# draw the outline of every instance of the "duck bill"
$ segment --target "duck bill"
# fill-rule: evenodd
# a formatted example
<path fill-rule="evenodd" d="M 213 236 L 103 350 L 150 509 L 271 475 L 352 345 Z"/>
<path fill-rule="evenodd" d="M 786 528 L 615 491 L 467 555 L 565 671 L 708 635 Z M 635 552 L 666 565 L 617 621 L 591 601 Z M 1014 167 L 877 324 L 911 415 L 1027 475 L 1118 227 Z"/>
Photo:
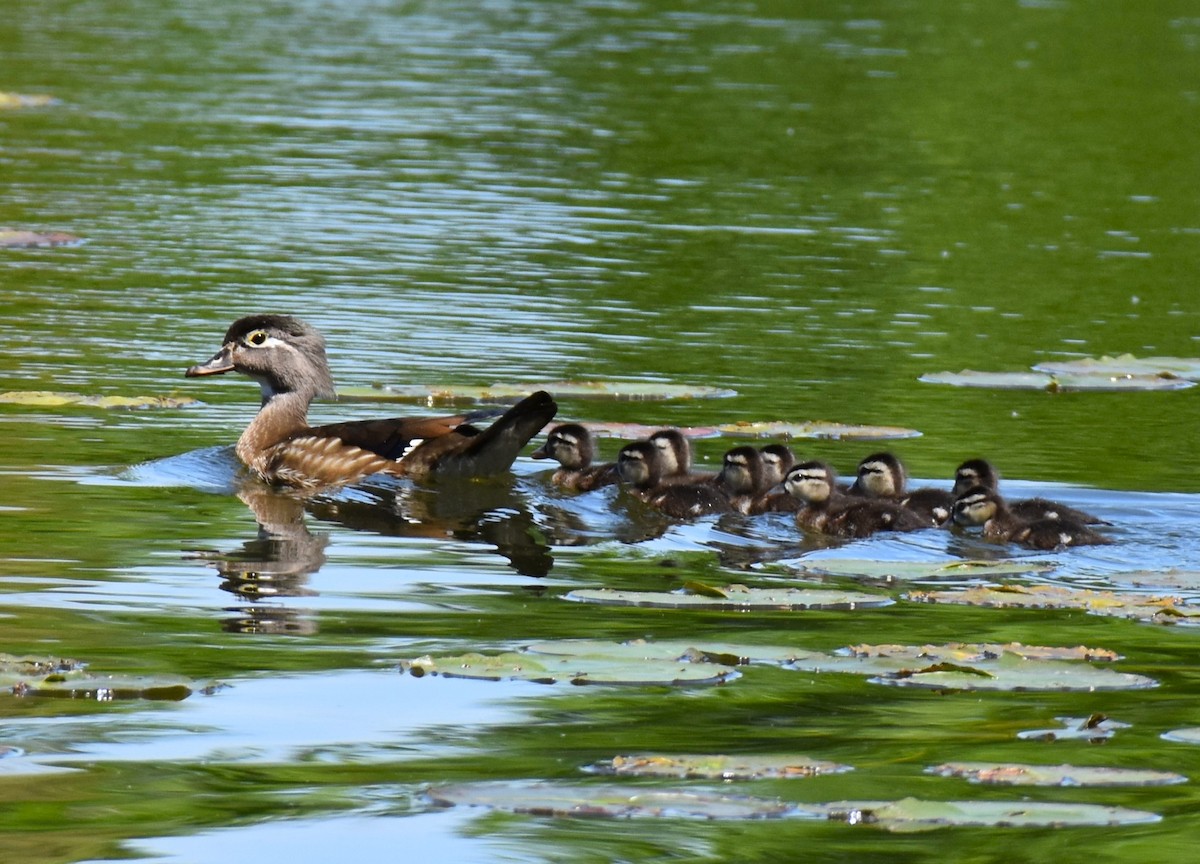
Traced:
<path fill-rule="evenodd" d="M 232 345 L 226 345 L 208 361 L 190 367 L 186 370 L 185 377 L 201 377 L 222 374 L 235 370 L 232 358 Z"/>
<path fill-rule="evenodd" d="M 550 455 L 547 451 L 546 446 L 545 444 L 529 454 L 532 459 L 538 460 L 550 458 Z"/>

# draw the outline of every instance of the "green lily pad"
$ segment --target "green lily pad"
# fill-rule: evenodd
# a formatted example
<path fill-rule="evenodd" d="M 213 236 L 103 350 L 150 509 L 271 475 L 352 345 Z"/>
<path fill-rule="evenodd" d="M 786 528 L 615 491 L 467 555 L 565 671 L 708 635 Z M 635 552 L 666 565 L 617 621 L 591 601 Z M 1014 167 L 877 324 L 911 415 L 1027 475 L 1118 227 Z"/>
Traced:
<path fill-rule="evenodd" d="M 894 600 L 883 595 L 837 590 L 789 588 L 751 588 L 735 584 L 714 589 L 720 593 L 689 591 L 680 592 L 628 591 L 609 589 L 578 589 L 563 595 L 568 600 L 606 605 L 641 606 L 668 608 L 701 608 L 738 610 L 751 608 L 800 610 L 811 609 L 848 609 L 880 607 L 892 604 Z"/>
<path fill-rule="evenodd" d="M 0 228 L 0 248 L 17 248 L 50 247 L 79 244 L 83 242 L 82 238 L 65 232 L 38 232 L 26 230 Z"/>
<path fill-rule="evenodd" d="M 22 94 L 10 92 L 0 92 L 0 109 L 13 109 L 35 107 L 43 107 L 55 104 L 59 101 L 48 94 Z"/>
<path fill-rule="evenodd" d="M 545 390 L 557 399 L 598 399 L 618 401 L 663 401 L 667 400 L 727 398 L 738 395 L 735 390 L 699 385 L 680 385 L 646 381 L 624 382 L 598 381 L 559 381 L 546 383 L 514 384 L 497 383 L 489 386 L 451 385 L 383 385 L 339 388 L 339 398 L 348 401 L 375 401 L 417 403 L 431 405 L 464 403 L 514 403 L 537 390 Z"/>
<path fill-rule="evenodd" d="M 951 762 L 928 768 L 925 772 L 939 776 L 966 779 L 974 783 L 1004 785 L 1055 786 L 1077 787 L 1082 786 L 1149 786 L 1168 785 L 1188 782 L 1185 776 L 1172 772 L 1143 769 L 1116 768 L 1100 766 L 1044 765 L 974 762 Z"/>
<path fill-rule="evenodd" d="M 545 783 L 481 782 L 431 788 L 425 794 L 436 806 L 474 806 L 509 812 L 553 817 L 662 818 L 687 818 L 713 820 L 739 820 L 773 818 L 799 815 L 794 805 L 771 799 L 724 795 L 699 791 L 660 789 L 635 786 L 588 786 Z"/>
<path fill-rule="evenodd" d="M 830 576 L 851 576 L 884 581 L 909 581 L 939 579 L 963 579 L 1043 573 L 1054 569 L 1053 565 L 1042 562 L 967 560 L 956 559 L 936 562 L 863 560 L 849 559 L 806 560 L 801 571 Z"/>
<path fill-rule="evenodd" d="M 1047 361 L 1033 366 L 1035 371 L 1056 375 L 1095 374 L 1119 376 L 1123 375 L 1177 377 L 1195 381 L 1200 380 L 1200 358 L 1153 357 L 1139 358 L 1129 353 L 1116 356 L 1106 356 L 1069 361 Z"/>
<path fill-rule="evenodd" d="M 416 677 L 435 675 L 450 678 L 464 678 L 488 680 L 519 680 L 549 684 L 564 682 L 579 684 L 674 686 L 723 683 L 739 677 L 740 673 L 730 667 L 712 663 L 590 656 L 533 656 L 527 653 L 509 652 L 498 655 L 484 655 L 476 653 L 437 658 L 426 656 L 401 662 L 400 670 Z"/>
<path fill-rule="evenodd" d="M 1005 643 L 951 643 L 943 645 L 859 645 L 849 646 L 839 652 L 858 657 L 879 656 L 893 658 L 901 657 L 913 660 L 964 663 L 997 660 L 1006 653 L 1032 660 L 1087 661 L 1100 661 L 1111 662 L 1121 659 L 1120 655 L 1108 649 L 1079 646 L 1072 647 L 1030 646 L 1015 642 Z"/>
<path fill-rule="evenodd" d="M 976 387 L 994 389 L 1043 390 L 1052 392 L 1069 391 L 1151 391 L 1184 389 L 1194 386 L 1193 382 L 1181 378 L 1156 375 L 1138 375 L 1094 373 L 1062 374 L 1053 375 L 1042 372 L 988 372 L 972 370 L 957 372 L 926 373 L 918 378 L 920 382 L 966 387 Z"/>
<path fill-rule="evenodd" d="M 651 425 L 636 423 L 583 421 L 581 425 L 585 426 L 592 434 L 598 437 L 610 437 L 625 440 L 638 440 L 647 438 L 654 433 L 663 429 L 661 425 Z M 699 427 L 671 427 L 682 434 L 685 438 L 696 439 L 717 437 L 722 433 L 714 426 L 701 426 Z"/>
<path fill-rule="evenodd" d="M 1127 592 L 1099 591 L 1048 585 L 1004 585 L 996 587 L 973 587 L 955 590 L 910 592 L 906 598 L 914 602 L 947 603 L 1002 608 L 1026 608 L 1072 610 L 1083 610 L 1096 615 L 1120 617 L 1161 624 L 1200 623 L 1200 608 L 1186 605 L 1181 597 Z"/>
<path fill-rule="evenodd" d="M 1087 717 L 1056 717 L 1055 720 L 1062 724 L 1062 728 L 1056 729 L 1024 730 L 1018 733 L 1017 737 L 1022 740 L 1056 741 L 1063 740 L 1080 740 L 1096 743 L 1108 740 L 1120 729 L 1131 728 L 1131 724 L 1113 720 L 1102 714 L 1094 714 Z"/>
<path fill-rule="evenodd" d="M 1187 727 L 1168 731 L 1161 736 L 1163 739 L 1179 743 L 1200 745 L 1200 727 Z"/>
<path fill-rule="evenodd" d="M 137 409 L 154 408 L 171 409 L 197 404 L 197 400 L 190 398 L 155 396 L 132 397 L 111 395 L 107 396 L 89 396 L 72 393 L 41 391 L 11 391 L 0 394 L 0 403 L 37 407 L 52 407 L 75 406 L 109 409 Z"/>
<path fill-rule="evenodd" d="M 870 682 L 891 686 L 945 690 L 996 691 L 1089 691 L 1143 689 L 1158 686 L 1155 680 L 1145 676 L 1070 662 L 1027 659 L 1014 654 L 1004 654 L 998 660 L 961 664 L 942 661 L 919 669 L 871 678 Z"/>
<path fill-rule="evenodd" d="M 902 439 L 922 436 L 920 431 L 900 427 L 848 424 L 826 421 L 774 421 L 770 422 L 739 422 L 716 427 L 723 435 L 740 438 L 800 438 L 813 439 L 858 440 Z"/>
<path fill-rule="evenodd" d="M 620 643 L 601 640 L 568 639 L 535 643 L 525 647 L 528 652 L 539 654 L 606 657 L 625 660 L 649 660 L 679 662 L 708 662 L 728 666 L 745 665 L 753 663 L 768 663 L 776 665 L 807 659 L 828 656 L 820 652 L 782 646 L 762 646 L 710 641 L 663 640 L 651 642 L 639 639 Z"/>
<path fill-rule="evenodd" d="M 594 773 L 624 776 L 664 777 L 684 779 L 743 780 L 794 778 L 803 778 L 850 771 L 852 767 L 829 761 L 813 759 L 801 756 L 765 755 L 753 756 L 636 754 L 616 757 L 591 766 L 588 770 Z"/>
<path fill-rule="evenodd" d="M 829 819 L 845 821 L 857 825 L 868 825 L 896 832 L 911 832 L 947 827 L 1002 827 L 1006 828 L 1104 826 L 1147 824 L 1160 821 L 1161 817 L 1151 812 L 1091 804 L 1021 801 L 930 801 L 908 798 L 896 801 L 865 802 L 842 802 L 820 806 Z M 803 805 L 811 810 L 814 805 Z"/>
<path fill-rule="evenodd" d="M 61 674 L 53 674 L 42 679 L 22 681 L 12 686 L 13 695 L 24 697 L 48 697 L 95 700 L 104 702 L 139 699 L 159 701 L 180 701 L 187 698 L 193 693 L 194 685 L 190 680 L 167 676 L 112 676 Z"/>
<path fill-rule="evenodd" d="M 1111 574 L 1105 578 L 1116 584 L 1142 590 L 1148 589 L 1185 592 L 1192 593 L 1200 591 L 1200 571 L 1170 568 L 1162 570 L 1142 570 Z"/>

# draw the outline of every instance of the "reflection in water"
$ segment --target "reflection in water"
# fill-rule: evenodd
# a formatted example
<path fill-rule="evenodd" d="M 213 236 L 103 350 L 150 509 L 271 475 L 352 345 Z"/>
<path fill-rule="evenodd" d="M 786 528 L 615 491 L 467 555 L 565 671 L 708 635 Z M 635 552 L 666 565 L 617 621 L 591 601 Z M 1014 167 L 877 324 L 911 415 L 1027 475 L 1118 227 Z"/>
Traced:
<path fill-rule="evenodd" d="M 275 598 L 315 596 L 307 580 L 326 563 L 330 534 L 310 531 L 306 516 L 352 529 L 388 536 L 452 539 L 490 544 L 521 576 L 542 577 L 549 573 L 554 562 L 524 498 L 519 494 L 512 476 L 483 480 L 451 480 L 432 486 L 418 486 L 407 481 L 373 478 L 361 485 L 309 496 L 290 490 L 279 490 L 245 477 L 237 489 L 237 497 L 250 508 L 258 525 L 257 535 L 234 552 L 205 555 L 223 579 L 220 587 L 250 605 L 229 609 L 237 615 L 225 622 L 224 629 L 235 632 L 311 634 L 317 629 L 305 610 L 267 602 Z"/>

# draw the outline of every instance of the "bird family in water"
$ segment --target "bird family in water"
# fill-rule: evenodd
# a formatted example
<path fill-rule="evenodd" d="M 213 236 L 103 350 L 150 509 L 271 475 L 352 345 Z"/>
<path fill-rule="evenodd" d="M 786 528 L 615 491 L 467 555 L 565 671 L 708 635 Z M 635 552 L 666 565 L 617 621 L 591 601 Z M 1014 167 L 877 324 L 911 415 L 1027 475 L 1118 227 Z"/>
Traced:
<path fill-rule="evenodd" d="M 905 467 L 894 454 L 879 451 L 859 461 L 854 481 L 848 485 L 839 484 L 835 470 L 823 461 L 797 461 L 789 447 L 775 443 L 759 448 L 742 444 L 725 452 L 720 470 L 712 474 L 693 470 L 690 442 L 678 429 L 664 429 L 622 447 L 615 462 L 595 464 L 595 441 L 584 425 L 570 422 L 551 428 L 543 445 L 531 454 L 534 459 L 551 459 L 560 463 L 551 480 L 564 489 L 586 491 L 619 483 L 632 494 L 675 519 L 730 512 L 748 514 L 789 512 L 802 530 L 835 537 L 862 538 L 883 531 L 908 531 L 940 527 L 980 528 L 983 538 L 1044 550 L 1112 542 L 1092 526 L 1108 524 L 1083 511 L 1041 498 L 1007 501 L 998 493 L 999 475 L 987 460 L 971 459 L 958 466 L 952 488 L 908 488 Z"/>
<path fill-rule="evenodd" d="M 1107 523 L 1078 510 L 1040 498 L 1008 502 L 997 493 L 999 477 L 988 461 L 973 458 L 958 467 L 952 489 L 924 488 L 909 491 L 903 465 L 892 453 L 879 452 L 860 460 L 853 484 L 841 486 L 833 469 L 822 461 L 797 462 L 787 445 L 737 446 L 725 453 L 718 473 L 695 472 L 689 440 L 677 429 L 663 429 L 622 447 L 615 462 L 595 465 L 595 442 L 589 430 L 579 423 L 555 425 L 532 457 L 557 461 L 552 481 L 563 488 L 584 492 L 616 483 L 673 518 L 689 518 L 716 513 L 792 512 L 798 526 L 805 531 L 846 538 L 865 537 L 881 531 L 906 531 L 943 526 L 979 527 L 985 539 L 1043 549 L 1112 542 L 1091 526 Z M 538 390 L 502 413 L 485 411 L 453 416 L 389 418 L 309 426 L 306 414 L 314 398 L 335 395 L 323 338 L 315 328 L 292 316 L 260 313 L 239 319 L 227 329 L 221 348 L 211 359 L 187 369 L 188 378 L 238 372 L 260 383 L 262 400 L 258 413 L 239 438 L 234 451 L 251 475 L 267 483 L 308 492 L 381 473 L 420 480 L 485 476 L 507 471 L 528 442 L 553 420 L 558 408 L 550 394 Z"/>

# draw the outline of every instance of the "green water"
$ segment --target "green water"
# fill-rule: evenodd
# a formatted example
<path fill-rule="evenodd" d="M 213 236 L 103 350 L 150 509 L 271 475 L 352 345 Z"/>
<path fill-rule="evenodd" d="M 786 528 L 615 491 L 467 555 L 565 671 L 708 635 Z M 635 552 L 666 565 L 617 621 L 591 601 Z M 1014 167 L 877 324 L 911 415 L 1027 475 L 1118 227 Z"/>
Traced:
<path fill-rule="evenodd" d="M 562 417 L 661 424 L 818 419 L 915 427 L 923 436 L 893 443 L 916 477 L 943 480 L 964 457 L 987 455 L 1021 488 L 1082 502 L 1117 523 L 1114 546 L 1056 556 L 1052 581 L 1105 585 L 1121 570 L 1200 567 L 1195 392 L 1094 394 L 968 390 L 917 383 L 921 373 L 970 368 L 1019 372 L 1040 361 L 1107 354 L 1196 356 L 1195 252 L 1200 231 L 1200 22 L 1191 3 L 434 2 L 95 2 L 57 9 L 8 1 L 0 18 L 0 91 L 53 94 L 53 107 L 0 111 L 0 226 L 71 231 L 86 244 L 0 254 L 0 389 L 200 397 L 198 408 L 136 412 L 0 406 L 0 652 L 78 658 L 103 675 L 179 675 L 229 686 L 176 703 L 0 698 L 0 743 L 77 772 L 0 777 L 0 858 L 6 861 L 329 859 L 484 861 L 1156 861 L 1192 854 L 1199 803 L 1192 784 L 1138 790 L 978 787 L 921 773 L 941 761 L 978 759 L 1163 768 L 1200 778 L 1200 749 L 1161 740 L 1164 731 L 1197 724 L 1196 632 L 1072 613 L 897 604 L 879 610 L 735 614 L 593 607 L 561 599 L 576 587 L 677 588 L 687 579 L 776 583 L 810 556 L 924 559 L 1015 552 L 933 532 L 824 549 L 804 542 L 786 518 L 710 521 L 665 530 L 605 492 L 572 498 L 550 488 L 543 464 L 520 459 L 513 480 L 461 492 L 367 488 L 293 512 L 267 497 L 273 540 L 230 489 L 226 452 L 258 402 L 250 381 L 183 381 L 182 369 L 213 354 L 229 321 L 250 311 L 294 311 L 323 329 L 339 383 L 475 384 L 576 379 L 662 381 L 734 388 L 733 399 L 649 403 L 563 401 Z M 1084 694 L 944 694 L 879 687 L 860 678 L 751 667 L 726 687 L 676 689 L 491 683 L 397 675 L 401 658 L 516 648 L 539 639 L 698 638 L 827 650 L 860 642 L 1012 641 L 1105 647 L 1126 655 L 1119 668 L 1158 679 L 1155 690 Z M 851 774 L 724 786 L 725 791 L 805 802 L 906 797 L 1091 802 L 1150 810 L 1163 818 L 1150 826 L 1059 830 L 955 829 L 914 835 L 803 821 L 559 820 L 427 804 L 430 785 L 477 780 L 596 782 L 580 768 L 621 753 L 800 753 L 855 765 Z M 1099 711 L 1133 725 L 1104 746 L 1018 742 L 1016 732 Z M 793 442 L 848 473 L 874 443 Z M 324 403 L 313 419 L 373 416 L 380 406 Z M 717 461 L 729 441 L 699 441 L 700 461 Z"/>

